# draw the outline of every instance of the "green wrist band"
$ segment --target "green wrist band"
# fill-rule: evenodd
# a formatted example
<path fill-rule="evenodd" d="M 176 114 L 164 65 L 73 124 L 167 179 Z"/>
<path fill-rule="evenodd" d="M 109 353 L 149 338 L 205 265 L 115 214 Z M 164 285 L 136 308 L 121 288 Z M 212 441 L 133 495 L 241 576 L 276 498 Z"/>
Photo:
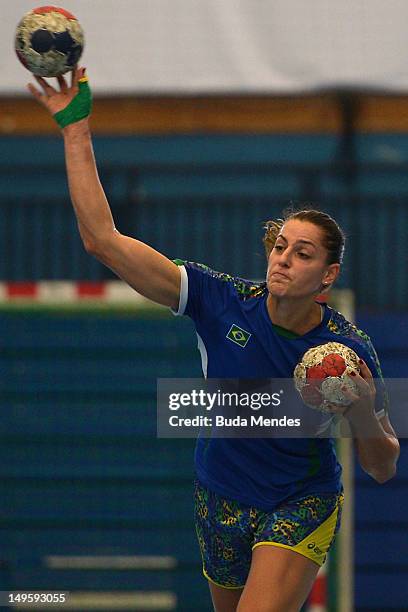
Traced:
<path fill-rule="evenodd" d="M 65 108 L 53 115 L 60 128 L 64 128 L 68 125 L 79 121 L 90 115 L 92 108 L 92 96 L 87 77 L 83 77 L 78 82 L 78 86 L 79 90 L 77 94 Z"/>

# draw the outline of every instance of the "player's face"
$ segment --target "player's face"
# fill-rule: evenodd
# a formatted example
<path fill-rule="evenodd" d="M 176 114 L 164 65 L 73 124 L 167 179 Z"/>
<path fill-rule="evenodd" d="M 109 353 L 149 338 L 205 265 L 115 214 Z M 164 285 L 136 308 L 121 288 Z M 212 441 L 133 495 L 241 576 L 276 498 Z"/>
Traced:
<path fill-rule="evenodd" d="M 322 229 L 310 222 L 293 219 L 285 223 L 280 232 L 268 259 L 267 286 L 271 296 L 300 298 L 309 296 L 313 297 L 320 293 L 324 283 L 329 284 L 333 282 L 338 274 L 340 266 L 336 264 L 327 265 L 327 250 L 322 243 Z"/>

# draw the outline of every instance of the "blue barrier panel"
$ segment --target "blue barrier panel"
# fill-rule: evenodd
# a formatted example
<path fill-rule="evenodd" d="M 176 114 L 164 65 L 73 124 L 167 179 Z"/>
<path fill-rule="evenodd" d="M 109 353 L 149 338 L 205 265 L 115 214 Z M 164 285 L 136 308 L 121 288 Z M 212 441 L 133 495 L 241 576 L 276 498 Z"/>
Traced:
<path fill-rule="evenodd" d="M 0 397 L 3 417 L 0 424 L 0 524 L 1 558 L 0 577 L 4 590 L 41 589 L 107 591 L 167 591 L 177 594 L 179 610 L 189 610 L 193 599 L 197 610 L 209 610 L 208 588 L 201 574 L 201 562 L 193 524 L 193 466 L 194 440 L 156 439 L 156 376 L 200 376 L 200 371 L 196 340 L 191 323 L 187 320 L 140 318 L 133 316 L 55 315 L 0 315 L 1 352 L 0 363 L 1 382 Z M 175 567 L 167 569 L 54 569 L 47 561 L 50 555 L 111 556 L 169 556 L 175 559 Z"/>
<path fill-rule="evenodd" d="M 357 464 L 356 468 L 355 521 L 355 577 L 356 609 L 373 611 L 392 610 L 405 610 L 408 599 L 408 587 L 406 579 L 408 552 L 408 524 L 406 508 L 407 504 L 408 476 L 408 440 L 401 440 L 401 453 L 397 468 L 397 476 L 381 486 L 362 471 Z M 392 378 L 408 378 L 408 358 L 406 349 L 408 338 L 408 318 L 406 313 L 388 313 L 382 315 L 358 312 L 357 317 L 358 325 L 369 333 L 380 359 L 384 376 Z M 392 414 L 404 407 L 390 405 L 390 417 L 392 423 Z"/>

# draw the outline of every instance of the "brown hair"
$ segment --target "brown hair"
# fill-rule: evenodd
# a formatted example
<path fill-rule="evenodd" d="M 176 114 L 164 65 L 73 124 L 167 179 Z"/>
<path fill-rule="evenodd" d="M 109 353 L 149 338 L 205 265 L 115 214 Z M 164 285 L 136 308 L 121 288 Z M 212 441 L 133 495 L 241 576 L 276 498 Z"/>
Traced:
<path fill-rule="evenodd" d="M 342 263 L 345 246 L 345 235 L 343 231 L 334 219 L 327 213 L 305 206 L 300 209 L 296 209 L 292 207 L 288 208 L 283 211 L 283 218 L 267 221 L 265 224 L 265 232 L 263 241 L 267 258 L 268 258 L 275 244 L 277 237 L 283 226 L 288 221 L 294 219 L 311 223 L 321 228 L 323 237 L 322 244 L 328 250 L 327 264 Z"/>

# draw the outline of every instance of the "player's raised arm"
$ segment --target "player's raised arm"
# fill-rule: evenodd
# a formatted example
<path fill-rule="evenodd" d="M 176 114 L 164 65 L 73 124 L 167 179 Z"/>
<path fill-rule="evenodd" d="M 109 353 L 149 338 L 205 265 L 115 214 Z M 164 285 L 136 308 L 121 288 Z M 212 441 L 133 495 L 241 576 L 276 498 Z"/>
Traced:
<path fill-rule="evenodd" d="M 110 208 L 99 178 L 94 156 L 88 119 L 91 109 L 91 95 L 84 68 L 72 72 L 72 81 L 69 87 L 63 76 L 57 77 L 59 88 L 55 89 L 44 79 L 36 77 L 42 91 L 29 84 L 28 89 L 40 103 L 44 105 L 54 117 L 62 129 L 69 188 L 81 236 L 86 250 L 111 269 L 137 291 L 155 302 L 177 309 L 179 303 L 180 285 L 180 272 L 178 266 L 163 255 L 142 242 L 121 234 L 116 230 Z"/>

